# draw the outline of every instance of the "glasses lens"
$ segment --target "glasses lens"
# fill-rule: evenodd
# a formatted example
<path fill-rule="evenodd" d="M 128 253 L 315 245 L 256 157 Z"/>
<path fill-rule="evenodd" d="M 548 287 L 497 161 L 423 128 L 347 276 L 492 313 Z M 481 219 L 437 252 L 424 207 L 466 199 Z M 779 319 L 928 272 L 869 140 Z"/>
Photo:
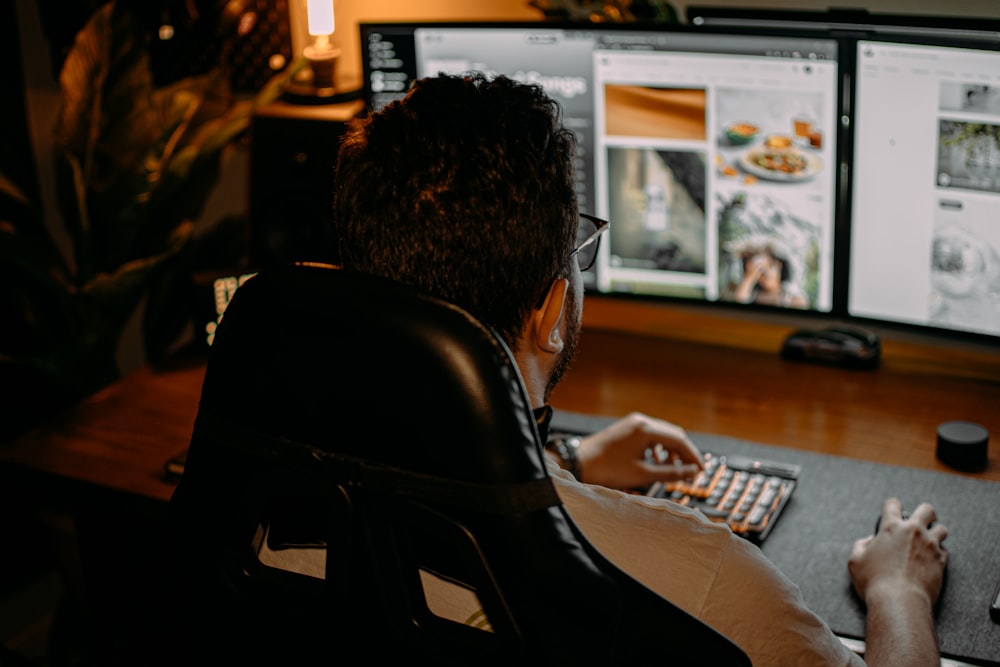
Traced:
<path fill-rule="evenodd" d="M 576 258 L 581 271 L 586 271 L 594 264 L 598 250 L 600 237 L 597 233 L 598 229 L 596 223 L 587 217 L 580 216 L 577 234 L 577 245 Z"/>

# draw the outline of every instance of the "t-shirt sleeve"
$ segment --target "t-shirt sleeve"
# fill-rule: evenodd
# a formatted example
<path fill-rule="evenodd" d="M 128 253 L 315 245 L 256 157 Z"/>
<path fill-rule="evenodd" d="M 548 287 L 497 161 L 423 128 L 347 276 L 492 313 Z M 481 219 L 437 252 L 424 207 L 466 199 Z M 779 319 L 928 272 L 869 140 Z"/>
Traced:
<path fill-rule="evenodd" d="M 802 665 L 840 667 L 865 664 L 854 652 L 847 648 L 818 616 L 806 607 L 800 591 L 755 545 L 731 532 L 727 527 L 710 521 L 697 511 L 665 500 L 649 498 L 577 482 L 562 470 L 549 469 L 566 510 L 591 544 L 626 573 L 731 639 L 747 653 L 754 665 L 798 667 Z"/>
<path fill-rule="evenodd" d="M 727 636 L 745 649 L 754 664 L 771 665 L 813 665 L 864 666 L 864 661 L 839 640 L 825 622 L 807 607 L 797 586 L 785 576 L 753 545 L 734 535 L 721 558 L 717 577 L 699 615 L 701 619 L 714 627 L 725 627 Z"/>

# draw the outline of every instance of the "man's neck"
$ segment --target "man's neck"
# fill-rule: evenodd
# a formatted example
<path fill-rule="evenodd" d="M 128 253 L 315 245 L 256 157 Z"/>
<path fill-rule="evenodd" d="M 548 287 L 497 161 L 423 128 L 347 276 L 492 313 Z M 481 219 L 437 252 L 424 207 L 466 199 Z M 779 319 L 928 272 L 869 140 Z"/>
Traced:
<path fill-rule="evenodd" d="M 545 405 L 547 388 L 551 371 L 537 355 L 518 350 L 514 356 L 526 388 L 531 407 L 537 410 Z"/>

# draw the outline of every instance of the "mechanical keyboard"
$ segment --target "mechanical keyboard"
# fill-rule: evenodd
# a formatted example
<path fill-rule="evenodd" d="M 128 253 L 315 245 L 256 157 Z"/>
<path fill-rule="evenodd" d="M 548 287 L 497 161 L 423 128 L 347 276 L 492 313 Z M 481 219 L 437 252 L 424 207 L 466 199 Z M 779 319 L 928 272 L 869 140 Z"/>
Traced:
<path fill-rule="evenodd" d="M 692 479 L 676 482 L 656 482 L 644 494 L 648 496 L 667 499 L 699 510 L 711 520 L 728 524 L 735 533 L 759 545 L 770 533 L 795 489 L 800 470 L 799 465 L 739 456 L 727 456 L 704 453 L 705 468 Z"/>

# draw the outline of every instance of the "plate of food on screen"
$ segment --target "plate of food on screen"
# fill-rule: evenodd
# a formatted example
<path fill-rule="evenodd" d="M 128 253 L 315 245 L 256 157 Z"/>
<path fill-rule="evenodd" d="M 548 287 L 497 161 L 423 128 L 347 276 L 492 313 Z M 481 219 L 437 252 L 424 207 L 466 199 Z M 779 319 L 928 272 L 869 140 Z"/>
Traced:
<path fill-rule="evenodd" d="M 805 153 L 793 148 L 777 148 L 766 146 L 746 152 L 740 159 L 740 166 L 748 172 L 760 178 L 777 181 L 796 182 L 810 179 L 821 170 L 821 162 L 817 156 Z"/>

